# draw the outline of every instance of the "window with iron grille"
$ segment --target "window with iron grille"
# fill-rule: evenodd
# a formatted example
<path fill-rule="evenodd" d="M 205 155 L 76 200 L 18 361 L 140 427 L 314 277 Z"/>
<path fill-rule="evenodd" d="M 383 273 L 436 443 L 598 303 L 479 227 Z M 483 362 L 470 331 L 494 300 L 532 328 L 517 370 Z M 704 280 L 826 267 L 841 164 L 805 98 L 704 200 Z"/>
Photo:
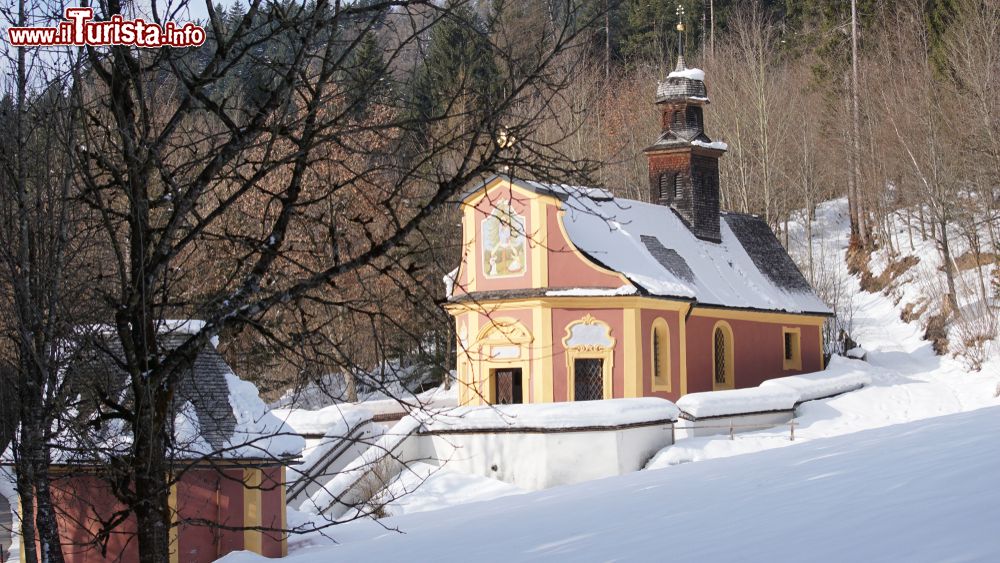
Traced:
<path fill-rule="evenodd" d="M 795 356 L 794 357 L 793 340 L 793 334 L 790 332 L 784 332 L 784 356 L 786 360 L 793 360 Z"/>
<path fill-rule="evenodd" d="M 603 359 L 595 358 L 587 358 L 574 360 L 574 400 L 578 401 L 595 400 L 603 399 Z"/>
<path fill-rule="evenodd" d="M 724 332 L 721 328 L 716 328 L 714 336 L 714 369 L 715 383 L 720 384 L 725 384 L 727 375 L 726 354 L 726 340 Z"/>
<path fill-rule="evenodd" d="M 653 334 L 653 368 L 654 376 L 659 380 L 661 372 L 660 357 L 660 335 L 658 329 L 654 327 Z"/>
<path fill-rule="evenodd" d="M 662 319 L 657 319 L 654 323 L 652 329 L 651 356 L 652 354 L 653 384 L 660 386 L 670 386 L 670 377 L 669 334 L 666 322 Z"/>

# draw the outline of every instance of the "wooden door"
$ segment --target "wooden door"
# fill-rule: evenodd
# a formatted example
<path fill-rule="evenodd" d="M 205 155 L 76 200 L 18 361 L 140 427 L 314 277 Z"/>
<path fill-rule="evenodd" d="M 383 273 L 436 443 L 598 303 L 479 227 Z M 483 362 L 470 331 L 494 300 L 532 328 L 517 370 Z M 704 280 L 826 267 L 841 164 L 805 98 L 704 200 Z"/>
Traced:
<path fill-rule="evenodd" d="M 495 369 L 494 377 L 496 388 L 496 397 L 495 404 L 520 404 L 523 402 L 522 379 L 521 369 L 517 368 Z"/>

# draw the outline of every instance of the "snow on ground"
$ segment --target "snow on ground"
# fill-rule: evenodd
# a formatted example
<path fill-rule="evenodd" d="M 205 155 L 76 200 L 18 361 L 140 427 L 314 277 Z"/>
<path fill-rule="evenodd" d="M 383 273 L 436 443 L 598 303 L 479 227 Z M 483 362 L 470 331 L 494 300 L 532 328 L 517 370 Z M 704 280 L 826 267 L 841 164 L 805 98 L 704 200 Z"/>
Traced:
<path fill-rule="evenodd" d="M 1000 427 L 1000 408 L 990 408 L 800 444 L 795 447 L 632 474 L 442 510 L 346 524 L 334 530 L 341 545 L 303 549 L 289 557 L 287 562 L 432 560 L 437 561 L 626 561 L 754 561 L 869 562 L 994 561 L 1000 547 L 994 524 L 1000 520 L 1000 490 L 994 480 L 1000 469 L 1000 453 L 991 430 Z M 259 556 L 239 552 L 222 559 L 226 563 L 264 562 Z"/>
<path fill-rule="evenodd" d="M 401 473 L 383 492 L 383 500 L 388 501 L 384 508 L 392 516 L 437 510 L 453 506 L 497 498 L 527 492 L 518 487 L 504 482 L 486 477 L 450 471 L 443 467 L 418 462 L 409 464 Z"/>

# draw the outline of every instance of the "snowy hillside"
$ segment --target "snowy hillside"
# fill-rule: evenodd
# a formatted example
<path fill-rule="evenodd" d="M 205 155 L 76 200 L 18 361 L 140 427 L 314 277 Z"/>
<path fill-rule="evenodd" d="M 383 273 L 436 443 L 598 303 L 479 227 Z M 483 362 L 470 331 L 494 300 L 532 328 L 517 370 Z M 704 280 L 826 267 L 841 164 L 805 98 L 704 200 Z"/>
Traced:
<path fill-rule="evenodd" d="M 379 522 L 361 521 L 337 527 L 336 536 L 343 545 L 300 550 L 288 562 L 417 560 L 462 561 L 540 560 L 557 561 L 663 560 L 694 561 L 989 561 L 1000 551 L 995 525 L 1000 519 L 1000 491 L 993 478 L 1000 472 L 1000 450 L 990 429 L 1000 428 L 1000 408 L 996 407 L 816 441 L 789 448 L 650 471 L 426 513 L 395 517 Z M 235 554 L 223 559 L 227 563 L 264 561 L 253 555 Z"/>

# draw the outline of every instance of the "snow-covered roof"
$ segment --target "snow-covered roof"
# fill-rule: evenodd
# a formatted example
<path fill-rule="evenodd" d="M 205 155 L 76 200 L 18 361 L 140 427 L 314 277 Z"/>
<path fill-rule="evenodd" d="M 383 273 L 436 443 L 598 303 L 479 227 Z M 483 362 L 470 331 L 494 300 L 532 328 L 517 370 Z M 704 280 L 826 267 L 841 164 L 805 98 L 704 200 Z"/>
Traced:
<path fill-rule="evenodd" d="M 595 200 L 579 195 L 569 195 L 563 201 L 563 221 L 572 243 L 593 261 L 622 274 L 643 291 L 658 296 L 692 299 L 700 304 L 784 312 L 829 314 L 830 310 L 817 296 L 763 219 L 752 215 L 724 213 L 721 222 L 721 243 L 703 241 L 694 236 L 677 214 L 668 207 L 627 199 Z"/>
<path fill-rule="evenodd" d="M 447 432 L 475 430 L 559 429 L 564 430 L 578 428 L 611 427 L 676 420 L 679 413 L 677 406 L 668 400 L 652 397 L 622 399 L 536 404 L 467 406 L 438 411 L 427 411 L 411 413 L 413 417 L 421 421 L 421 432 Z"/>
<path fill-rule="evenodd" d="M 546 183 L 524 179 L 515 179 L 506 175 L 494 175 L 462 194 L 460 198 L 463 201 L 472 195 L 477 193 L 483 188 L 498 178 L 502 178 L 523 189 L 542 195 L 547 195 L 562 199 L 571 196 L 578 196 L 596 200 L 610 200 L 615 197 L 607 189 L 556 183 Z"/>
<path fill-rule="evenodd" d="M 304 447 L 304 440 L 269 411 L 259 396 L 256 386 L 237 377 L 214 346 L 210 344 L 199 350 L 192 366 L 179 376 L 172 409 L 174 445 L 172 454 L 175 458 L 188 459 L 204 457 L 235 459 L 272 459 L 298 456 Z M 124 355 L 120 342 L 110 334 L 99 334 L 84 341 L 66 372 L 68 386 L 79 393 L 73 408 L 82 419 L 90 418 L 101 408 L 99 397 L 104 396 L 129 404 L 131 392 L 128 376 L 122 368 Z M 74 451 L 60 457 L 68 460 L 88 458 L 101 453 L 90 449 L 121 450 L 130 444 L 131 438 L 124 426 L 113 421 L 101 425 L 95 430 L 93 426 L 81 424 L 67 427 L 60 433 L 62 445 Z M 161 328 L 157 338 L 162 350 L 169 351 L 181 346 L 197 329 L 197 324 L 183 323 Z"/>
<path fill-rule="evenodd" d="M 683 68 L 685 69 L 675 70 L 669 73 L 667 77 L 670 78 L 684 78 L 692 80 L 701 81 L 705 81 L 705 74 L 703 70 L 696 68 Z"/>
<path fill-rule="evenodd" d="M 807 401 L 829 397 L 852 391 L 871 384 L 872 380 L 868 363 L 833 355 L 825 371 L 778 378 L 768 380 L 761 383 L 761 387 L 777 387 L 782 386 L 795 390 L 800 396 L 800 401 Z"/>
<path fill-rule="evenodd" d="M 800 399 L 799 392 L 788 387 L 775 385 L 774 386 L 694 393 L 685 395 L 678 400 L 677 406 L 684 414 L 699 418 L 791 410 Z"/>

